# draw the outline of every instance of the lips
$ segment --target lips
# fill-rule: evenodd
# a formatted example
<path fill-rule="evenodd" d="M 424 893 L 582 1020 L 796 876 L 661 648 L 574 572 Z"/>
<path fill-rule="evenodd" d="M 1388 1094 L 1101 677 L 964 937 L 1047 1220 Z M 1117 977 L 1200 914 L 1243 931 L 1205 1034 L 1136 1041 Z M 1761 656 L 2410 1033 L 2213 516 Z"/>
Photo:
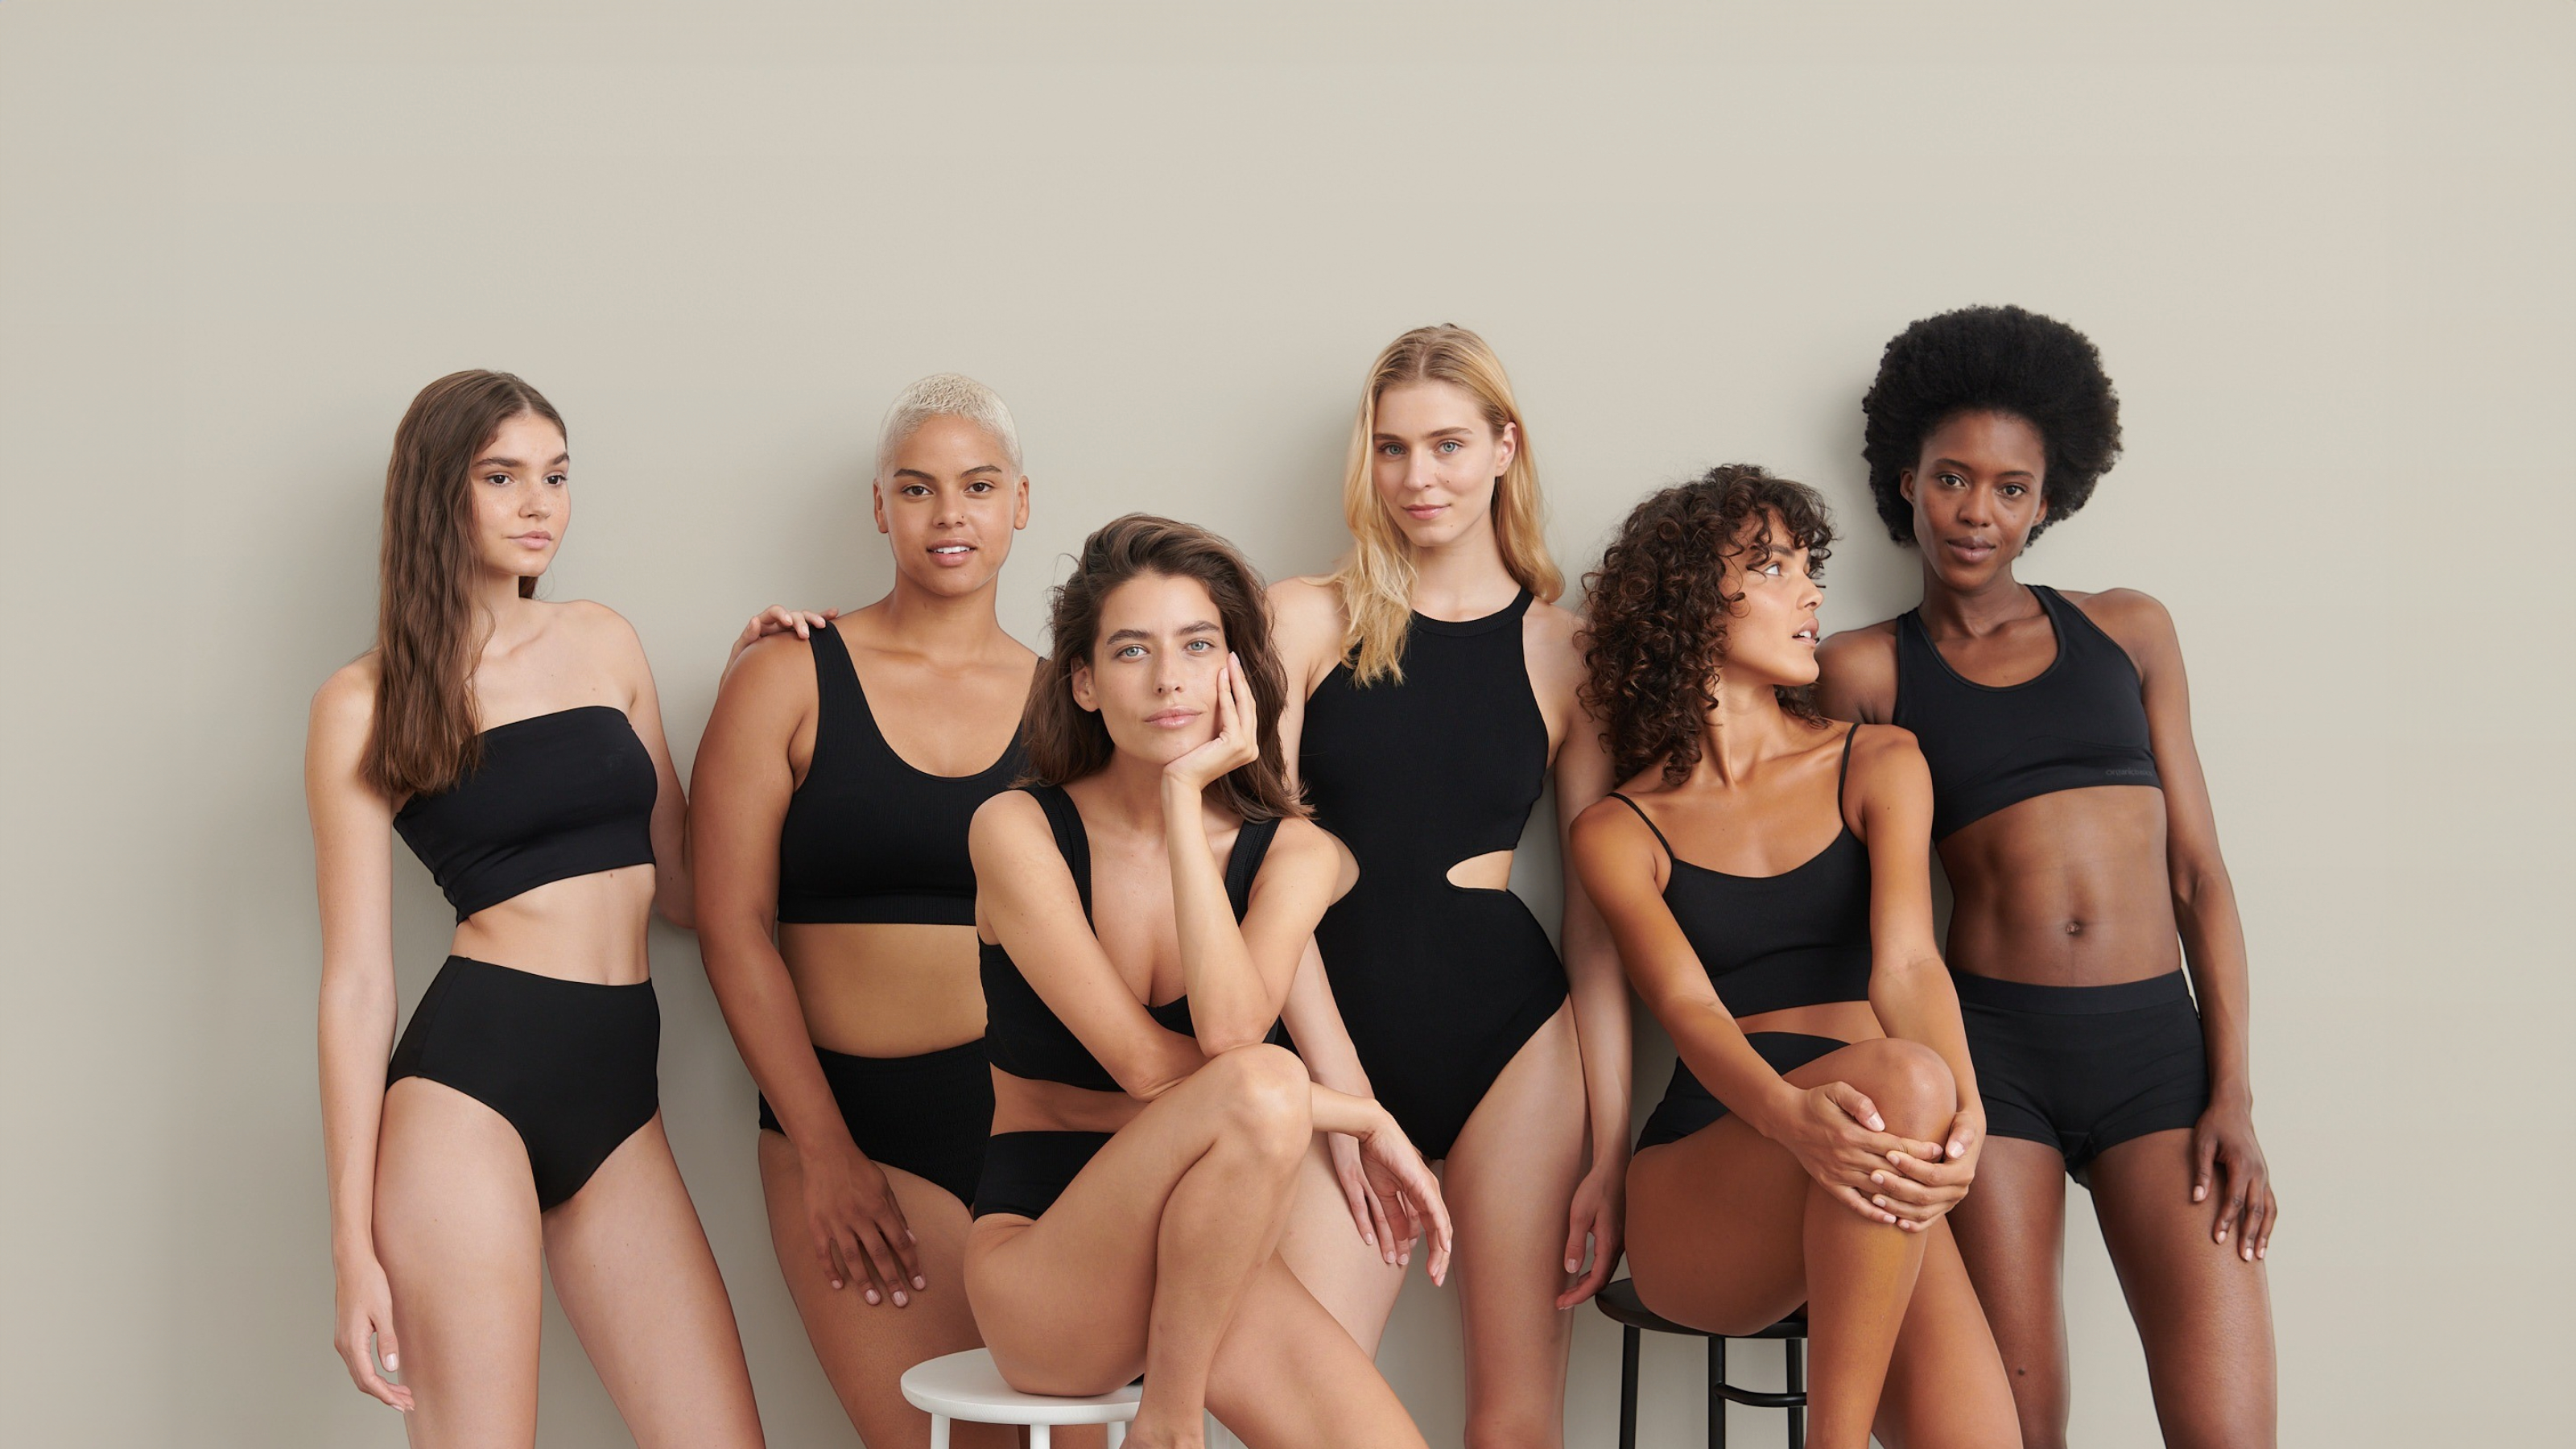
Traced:
<path fill-rule="evenodd" d="M 1144 722 L 1150 726 L 1169 729 L 1185 725 L 1199 717 L 1200 711 L 1192 709 L 1166 709 L 1147 716 Z"/>
<path fill-rule="evenodd" d="M 1442 504 L 1405 505 L 1404 512 L 1418 520 L 1428 520 L 1436 517 L 1447 510 L 1448 505 Z"/>
<path fill-rule="evenodd" d="M 1956 556 L 1967 562 L 1982 562 L 1996 551 L 1996 545 L 1988 541 L 1972 539 L 1946 541 L 1945 547 Z"/>

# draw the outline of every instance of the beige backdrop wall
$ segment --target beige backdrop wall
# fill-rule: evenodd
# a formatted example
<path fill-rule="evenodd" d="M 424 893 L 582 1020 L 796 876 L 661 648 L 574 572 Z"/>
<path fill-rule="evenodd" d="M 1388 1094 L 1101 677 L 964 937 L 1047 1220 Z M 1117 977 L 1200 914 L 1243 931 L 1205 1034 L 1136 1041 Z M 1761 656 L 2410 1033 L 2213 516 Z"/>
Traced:
<path fill-rule="evenodd" d="M 0 5 L 0 460 L 6 471 L 6 997 L 0 1027 L 0 1437 L 19 1444 L 392 1445 L 396 1418 L 351 1390 L 334 1355 L 311 1040 L 317 940 L 297 767 L 308 692 L 371 637 L 378 492 L 390 428 L 419 384 L 466 365 L 522 371 L 570 418 L 582 509 L 548 594 L 606 600 L 640 628 L 685 765 L 732 631 L 759 604 L 857 605 L 888 582 L 864 500 L 873 423 L 904 381 L 952 367 L 996 384 L 1022 420 L 1036 509 L 1003 580 L 1003 619 L 1029 641 L 1065 550 L 1113 512 L 1153 508 L 1221 528 L 1273 573 L 1322 568 L 1338 548 L 1334 484 L 1359 372 L 1394 332 L 1442 318 L 1481 328 L 1515 373 L 1569 566 L 1647 489 L 1718 460 L 1753 459 L 1825 488 L 1853 536 L 1834 561 L 1829 623 L 1865 623 L 1913 601 L 1914 565 L 1869 522 L 1855 407 L 1885 337 L 1931 310 L 2008 299 L 2077 321 L 2099 341 L 2126 402 L 2129 453 L 2084 516 L 2045 539 L 2025 571 L 2068 587 L 2141 586 L 2169 602 L 2190 652 L 2202 742 L 2253 948 L 2259 1119 L 2288 1210 L 2273 1255 L 2289 1444 L 2540 1440 L 2570 1342 L 2565 1116 L 2568 629 L 2570 241 L 2576 241 L 2576 10 L 2553 4 L 2110 10 L 1684 6 L 1658 10 L 1052 9 L 11 4 Z M 776 1277 L 752 1175 L 752 1096 L 684 934 L 655 937 L 669 1128 L 732 1288 L 775 1444 L 849 1443 Z M 2078 1192 L 2067 1267 L 2083 1443 L 2153 1443 L 2139 1353 Z M 1448 1304 L 1426 1290 L 1405 1299 L 1384 1361 L 1436 1444 L 1458 1439 L 1457 1340 Z M 560 1318 L 547 1338 L 545 1441 L 624 1442 Z M 1611 1442 L 1617 1337 L 1587 1309 L 1574 1351 L 1572 1442 Z M 404 860 L 397 922 L 406 1002 L 442 956 L 445 916 L 425 873 Z M 1692 1443 L 1701 1425 L 1691 1349 L 1648 1353 L 1650 1442 Z M 1554 851 L 1538 843 L 1520 876 L 1552 920 Z M 1639 1100 L 1659 1092 L 1670 1047 L 1640 1030 Z"/>

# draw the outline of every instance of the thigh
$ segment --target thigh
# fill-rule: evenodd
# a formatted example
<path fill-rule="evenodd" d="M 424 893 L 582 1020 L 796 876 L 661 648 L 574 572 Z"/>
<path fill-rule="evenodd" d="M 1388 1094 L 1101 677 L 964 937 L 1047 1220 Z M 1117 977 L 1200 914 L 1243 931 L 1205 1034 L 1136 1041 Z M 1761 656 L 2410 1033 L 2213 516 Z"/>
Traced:
<path fill-rule="evenodd" d="M 1287 1222 L 1278 1249 L 1281 1258 L 1307 1290 L 1372 1358 L 1398 1296 L 1408 1269 L 1385 1262 L 1378 1247 L 1363 1240 L 1331 1163 L 1325 1136 L 1318 1133 L 1300 1167 Z"/>
<path fill-rule="evenodd" d="M 1216 1418 L 1245 1443 L 1266 1446 L 1419 1446 L 1423 1442 L 1401 1403 L 1364 1352 L 1276 1256 L 1250 1279 L 1211 1367 L 1207 1405 Z"/>
<path fill-rule="evenodd" d="M 883 1169 L 915 1240 L 920 1270 L 930 1286 L 912 1293 L 904 1308 L 887 1301 L 871 1306 L 854 1287 L 832 1288 L 815 1253 L 805 1214 L 801 1176 L 794 1148 L 776 1132 L 759 1133 L 760 1166 L 772 1240 L 787 1285 L 826 1377 L 863 1441 L 874 1449 L 927 1449 L 929 1417 L 903 1399 L 898 1382 L 903 1371 L 928 1359 L 976 1347 L 980 1342 L 966 1297 L 963 1269 L 964 1244 L 971 1225 L 967 1207 L 946 1190 L 899 1167 Z M 960 1449 L 1003 1449 L 1017 1442 L 1006 1427 L 958 1424 L 952 1442 Z"/>
<path fill-rule="evenodd" d="M 446 1085 L 413 1076 L 394 1083 L 386 1095 L 379 1141 L 374 1225 L 377 1253 L 390 1283 L 402 1381 L 413 1389 L 417 1404 L 409 1425 L 415 1446 L 534 1444 L 543 1276 L 541 1229 L 533 1178 L 523 1143 L 513 1127 L 488 1106 Z"/>
<path fill-rule="evenodd" d="M 1626 1248 L 1630 1272 L 1642 1302 L 1663 1317 L 1710 1332 L 1740 1335 L 1758 1332 L 1805 1302 L 1804 1212 L 1812 1179 L 1792 1155 L 1731 1114 L 1677 1141 L 1644 1149 L 1633 1156 L 1628 1173 Z"/>
<path fill-rule="evenodd" d="M 2215 1203 L 2192 1203 L 2193 1167 L 2188 1129 L 2173 1129 L 2125 1141 L 2096 1157 L 2088 1174 L 2101 1227 L 2144 1346 L 2160 1423 L 2171 1446 L 2269 1446 L 2277 1436 L 2277 1392 L 2274 1337 L 2265 1265 L 2212 1240 Z"/>
<path fill-rule="evenodd" d="M 2024 1441 L 2035 1449 L 2063 1442 L 2072 1401 L 2062 1291 L 2066 1173 L 2064 1159 L 2055 1147 L 2024 1139 L 1990 1136 L 1980 1153 L 1974 1187 L 1947 1218 L 2004 1363 L 2022 1421 Z"/>
<path fill-rule="evenodd" d="M 1950 1224 L 1942 1222 L 1927 1237 L 1923 1262 L 1895 1345 L 1881 1397 L 1874 1435 L 1888 1449 L 1987 1449 L 2019 1443 L 2016 1406 L 1995 1341 L 1965 1269 Z"/>
<path fill-rule="evenodd" d="M 1460 1297 L 1471 1439 L 1507 1426 L 1550 1443 L 1559 1436 L 1573 1312 L 1554 1306 L 1571 1280 L 1563 1267 L 1570 1203 L 1584 1165 L 1587 1112 L 1580 1057 L 1569 1008 L 1563 1008 L 1524 1045 L 1479 1103 L 1444 1164 L 1442 1179 L 1456 1234 L 1454 1264 Z"/>
<path fill-rule="evenodd" d="M 616 1148 L 575 1196 L 545 1214 L 545 1252 L 559 1302 L 641 1449 L 675 1446 L 757 1445 L 761 1439 L 748 1374 L 734 1318 L 713 1255 L 671 1154 L 658 1114 Z"/>

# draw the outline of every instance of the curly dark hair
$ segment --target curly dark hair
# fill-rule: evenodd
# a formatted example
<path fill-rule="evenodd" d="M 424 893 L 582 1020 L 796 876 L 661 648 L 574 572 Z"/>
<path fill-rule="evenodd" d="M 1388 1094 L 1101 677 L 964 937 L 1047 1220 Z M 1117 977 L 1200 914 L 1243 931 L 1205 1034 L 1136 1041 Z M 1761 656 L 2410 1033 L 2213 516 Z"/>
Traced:
<path fill-rule="evenodd" d="M 2071 326 L 2015 306 L 1972 306 L 1916 321 L 1889 342 L 1863 405 L 1865 420 L 1864 454 L 1877 510 L 1898 543 L 1914 543 L 1913 509 L 1900 492 L 1900 475 L 1915 466 L 1925 439 L 1962 412 L 1993 411 L 2020 417 L 2039 433 L 2045 446 L 2044 513 L 2029 538 L 2082 508 L 2122 449 L 2117 397 L 2092 341 Z"/>
<path fill-rule="evenodd" d="M 1589 617 L 1583 646 L 1588 675 L 1581 700 L 1603 726 L 1617 779 L 1632 778 L 1660 759 L 1665 784 L 1681 784 L 1698 762 L 1715 679 L 1724 659 L 1728 621 L 1744 595 L 1725 592 L 1726 561 L 1770 547 L 1807 548 L 1811 574 L 1820 578 L 1834 537 L 1828 508 L 1815 490 L 1748 464 L 1728 464 L 1646 498 L 1629 515 L 1586 583 Z M 1777 688 L 1778 703 L 1791 717 L 1822 726 L 1810 686 Z"/>

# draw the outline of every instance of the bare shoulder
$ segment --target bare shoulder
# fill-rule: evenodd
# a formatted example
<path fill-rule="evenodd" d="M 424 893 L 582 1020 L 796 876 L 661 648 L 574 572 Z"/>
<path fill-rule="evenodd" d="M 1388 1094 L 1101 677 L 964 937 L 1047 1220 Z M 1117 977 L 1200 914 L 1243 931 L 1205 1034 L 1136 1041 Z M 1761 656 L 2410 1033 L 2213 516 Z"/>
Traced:
<path fill-rule="evenodd" d="M 1558 604 L 1534 602 L 1525 616 L 1525 638 L 1532 642 L 1563 649 L 1571 655 L 1584 626 L 1584 617 Z"/>
<path fill-rule="evenodd" d="M 1340 840 L 1307 817 L 1289 816 L 1280 819 L 1265 862 L 1284 858 L 1293 863 L 1338 868 L 1340 860 L 1349 853 Z"/>
<path fill-rule="evenodd" d="M 1912 730 L 1890 724 L 1864 724 L 1859 727 L 1850 744 L 1854 771 L 1906 770 L 1927 770 L 1919 743 Z"/>
<path fill-rule="evenodd" d="M 363 741 L 372 729 L 377 691 L 381 675 L 380 656 L 373 650 L 332 673 L 317 690 L 312 699 L 309 714 L 310 735 L 316 743 L 347 738 Z"/>
<path fill-rule="evenodd" d="M 1026 790 L 1007 789 L 988 797 L 977 809 L 970 823 L 970 849 L 979 854 L 989 851 L 1008 851 L 1015 846 L 1051 834 L 1043 808 L 1035 797 Z"/>
<path fill-rule="evenodd" d="M 1893 711 L 1897 686 L 1896 625 L 1893 619 L 1830 634 L 1818 647 L 1819 684 L 1818 697 L 1827 712 L 1847 718 L 1882 719 Z"/>
<path fill-rule="evenodd" d="M 726 672 L 719 686 L 719 699 L 741 696 L 762 698 L 813 693 L 814 664 L 811 643 L 788 631 L 762 637 L 742 650 Z"/>
<path fill-rule="evenodd" d="M 2091 593 L 2063 592 L 2063 596 L 2134 657 L 2140 661 L 2168 656 L 2178 651 L 2178 637 L 2170 613 L 2160 601 L 2139 589 L 2115 588 Z"/>
<path fill-rule="evenodd" d="M 1819 662 L 1829 668 L 1867 669 L 1875 665 L 1893 670 L 1897 632 L 1896 620 L 1892 618 L 1871 624 L 1833 632 L 1818 647 Z"/>
<path fill-rule="evenodd" d="M 1299 576 L 1280 579 L 1268 591 L 1274 630 L 1282 647 L 1302 656 L 1317 648 L 1329 649 L 1338 643 L 1348 625 L 1339 590 L 1330 576 Z"/>
<path fill-rule="evenodd" d="M 638 659 L 643 655 L 640 637 L 629 622 L 615 610 L 597 601 L 582 599 L 546 604 L 548 608 L 557 611 L 555 619 L 586 646 L 632 652 Z"/>

